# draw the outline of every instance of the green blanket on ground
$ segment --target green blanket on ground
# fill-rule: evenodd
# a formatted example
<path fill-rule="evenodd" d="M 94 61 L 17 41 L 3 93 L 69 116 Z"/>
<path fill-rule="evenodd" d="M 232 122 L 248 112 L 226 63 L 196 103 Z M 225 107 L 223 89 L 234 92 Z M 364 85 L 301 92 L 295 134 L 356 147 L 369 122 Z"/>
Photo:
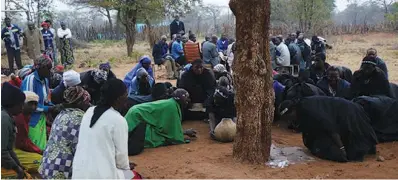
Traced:
<path fill-rule="evenodd" d="M 184 140 L 183 129 L 181 123 L 181 112 L 179 104 L 173 99 L 166 100 L 162 100 L 136 105 L 131 108 L 126 115 L 125 118 L 128 124 L 128 131 L 130 132 L 134 130 L 141 122 L 145 122 L 147 124 L 146 128 L 145 141 L 145 148 L 152 148 L 166 145 L 175 144 L 183 144 Z"/>

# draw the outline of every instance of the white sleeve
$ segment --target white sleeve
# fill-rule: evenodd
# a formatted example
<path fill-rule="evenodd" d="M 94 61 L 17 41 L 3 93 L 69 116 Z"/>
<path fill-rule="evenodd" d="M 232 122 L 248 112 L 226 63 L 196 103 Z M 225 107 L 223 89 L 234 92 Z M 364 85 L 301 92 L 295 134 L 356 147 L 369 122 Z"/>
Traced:
<path fill-rule="evenodd" d="M 113 130 L 113 139 L 115 146 L 115 154 L 116 166 L 118 169 L 129 170 L 130 170 L 129 160 L 128 153 L 128 127 L 127 122 L 122 116 L 121 119 L 115 120 L 117 121 L 116 125 Z"/>
<path fill-rule="evenodd" d="M 69 28 L 65 31 L 67 31 L 67 35 L 66 38 L 72 38 L 72 34 Z"/>
<path fill-rule="evenodd" d="M 59 38 L 63 38 L 63 34 L 65 33 L 63 33 L 61 28 L 60 27 L 57 31 L 57 35 Z"/>

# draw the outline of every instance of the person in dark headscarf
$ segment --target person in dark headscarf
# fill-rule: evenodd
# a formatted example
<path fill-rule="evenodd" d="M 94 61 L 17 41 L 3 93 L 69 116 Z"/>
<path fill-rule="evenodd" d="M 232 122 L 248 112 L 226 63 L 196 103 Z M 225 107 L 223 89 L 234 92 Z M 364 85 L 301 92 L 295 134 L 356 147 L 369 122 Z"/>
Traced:
<path fill-rule="evenodd" d="M 67 108 L 61 111 L 54 120 L 49 139 L 45 150 L 44 150 L 42 162 L 39 169 L 39 172 L 44 179 L 53 179 L 57 178 L 68 179 L 72 177 L 72 163 L 78 141 L 80 125 L 85 112 L 90 106 L 90 94 L 80 86 L 73 87 L 70 87 L 64 91 L 64 100 L 65 98 Z"/>
<path fill-rule="evenodd" d="M 233 78 L 231 74 L 227 71 L 226 67 L 223 64 L 220 64 L 216 65 L 213 69 L 213 70 L 216 80 L 218 80 L 222 77 L 226 77 L 228 79 L 229 83 L 228 83 L 231 87 L 232 89 L 233 87 Z"/>
<path fill-rule="evenodd" d="M 310 150 L 312 154 L 320 158 L 339 162 L 358 161 L 363 161 L 365 154 L 376 154 L 376 144 L 378 143 L 376 135 L 370 124 L 370 120 L 361 106 L 351 101 L 341 98 L 322 96 L 313 96 L 300 99 L 296 99 L 283 102 L 279 109 L 282 115 L 288 113 L 293 113 L 299 123 L 299 128 L 302 133 L 304 145 Z"/>
<path fill-rule="evenodd" d="M 204 68 L 202 59 L 198 59 L 192 62 L 192 66 L 189 70 L 182 74 L 181 80 L 178 85 L 178 88 L 182 88 L 188 91 L 190 95 L 192 104 L 198 104 L 202 106 L 207 103 L 209 98 L 213 95 L 216 87 L 216 81 L 214 75 L 208 69 Z M 198 120 L 207 117 L 207 114 L 202 114 L 204 111 L 200 110 L 199 114 L 195 115 L 189 111 L 185 112 L 184 119 L 189 118 Z M 199 110 L 203 108 L 198 108 Z"/>
<path fill-rule="evenodd" d="M 22 112 L 25 100 L 25 94 L 21 90 L 7 82 L 2 85 L 1 92 L 2 96 L 1 101 L 1 109 L 2 107 L 1 116 L 1 169 L 2 178 L 7 178 L 3 173 L 7 171 L 11 171 L 12 176 L 16 176 L 13 178 L 21 179 L 25 177 L 24 168 L 15 153 L 14 148 L 15 141 L 16 137 L 16 131 L 15 122 L 13 116 L 20 114 Z"/>
<path fill-rule="evenodd" d="M 319 81 L 318 80 L 317 86 L 325 92 L 327 96 L 339 97 L 343 98 L 350 99 L 351 95 L 350 90 L 350 86 L 351 84 L 343 79 L 340 78 L 340 74 L 338 69 L 336 67 L 332 66 L 331 65 L 326 72 L 326 76 L 324 77 Z"/>
<path fill-rule="evenodd" d="M 155 81 L 148 73 L 144 68 L 139 68 L 141 69 L 138 69 L 136 74 L 137 74 L 133 79 L 128 90 L 129 94 L 129 96 L 138 96 L 136 95 L 145 96 L 150 95 L 152 86 L 154 85 Z"/>
<path fill-rule="evenodd" d="M 232 119 L 236 118 L 236 108 L 234 104 L 234 96 L 235 96 L 234 92 L 233 92 L 222 86 L 218 86 L 215 91 L 214 95 L 210 97 L 208 105 L 206 106 L 206 110 L 209 116 L 210 136 L 214 138 L 214 131 L 216 127 L 221 121 L 224 118 L 228 118 Z"/>
<path fill-rule="evenodd" d="M 380 95 L 390 96 L 390 85 L 388 80 L 384 72 L 377 67 L 377 58 L 370 56 L 366 56 L 362 62 L 361 69 L 355 72 L 354 73 L 352 82 L 351 86 L 352 96 L 354 98 L 359 96 L 363 96 Z"/>
<path fill-rule="evenodd" d="M 111 70 L 111 66 L 109 62 L 104 62 L 106 63 L 102 63 L 99 65 L 99 69 L 107 72 L 108 74 L 107 78 L 110 79 L 115 79 L 116 77 L 116 76 Z"/>
<path fill-rule="evenodd" d="M 108 75 L 107 71 L 105 71 L 97 69 L 93 69 L 85 72 L 80 73 L 81 84 L 80 85 L 86 90 L 90 93 L 92 104 L 97 104 L 100 99 L 100 90 L 102 86 L 108 79 Z"/>
<path fill-rule="evenodd" d="M 154 77 L 153 71 L 151 65 L 151 60 L 149 56 L 145 55 L 141 57 L 140 56 L 139 62 L 131 71 L 127 73 L 123 81 L 126 85 L 126 87 L 130 87 L 130 85 L 132 81 L 137 74 L 137 70 L 141 68 L 144 68 L 153 79 Z"/>

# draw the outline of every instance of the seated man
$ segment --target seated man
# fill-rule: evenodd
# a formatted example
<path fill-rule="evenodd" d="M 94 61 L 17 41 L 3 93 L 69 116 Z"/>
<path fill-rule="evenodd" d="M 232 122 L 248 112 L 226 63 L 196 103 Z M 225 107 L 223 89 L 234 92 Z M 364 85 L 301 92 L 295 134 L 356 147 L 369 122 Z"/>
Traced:
<path fill-rule="evenodd" d="M 290 58 L 290 53 L 288 47 L 282 42 L 281 38 L 277 37 L 273 37 L 272 40 L 273 44 L 277 47 L 275 47 L 276 62 L 275 60 L 276 66 L 276 67 L 283 66 L 289 66 L 291 61 Z"/>
<path fill-rule="evenodd" d="M 152 51 L 152 55 L 154 59 L 155 64 L 159 66 L 159 67 L 163 64 L 164 60 L 163 60 L 167 53 L 169 48 L 167 42 L 167 38 L 164 34 L 162 37 L 161 35 L 161 40 L 156 44 L 154 46 Z"/>
<path fill-rule="evenodd" d="M 137 70 L 137 75 L 133 79 L 128 90 L 129 96 L 138 96 L 136 95 L 142 96 L 146 96 L 151 94 L 151 90 L 153 85 L 154 85 L 154 80 L 148 73 L 144 68 L 141 68 Z"/>
<path fill-rule="evenodd" d="M 296 118 L 296 120 L 302 133 L 304 145 L 311 151 L 311 153 L 320 158 L 339 162 L 358 161 L 363 161 L 365 154 L 376 154 L 376 144 L 378 143 L 376 135 L 370 124 L 370 120 L 362 107 L 351 101 L 341 98 L 322 96 L 312 96 L 293 101 L 286 101 L 282 103 L 279 110 L 282 114 L 292 112 Z"/>
<path fill-rule="evenodd" d="M 129 138 L 138 138 L 138 136 L 145 137 L 144 145 L 145 146 L 137 149 L 148 148 L 153 148 L 163 146 L 186 143 L 185 142 L 184 134 L 193 137 L 197 134 L 193 131 L 184 132 L 181 123 L 181 110 L 187 106 L 189 102 L 189 96 L 188 92 L 182 89 L 178 89 L 172 94 L 173 98 L 146 103 L 134 106 L 130 109 L 125 117 L 128 125 Z M 138 146 L 139 141 L 131 142 L 129 139 L 129 154 L 131 154 L 130 148 L 134 146 Z M 142 126 L 146 129 L 137 135 L 135 129 L 140 126 Z"/>
<path fill-rule="evenodd" d="M 391 96 L 390 91 L 390 85 L 388 80 L 384 72 L 377 67 L 377 60 L 375 57 L 367 56 L 362 61 L 361 69 L 354 73 L 353 78 L 351 85 L 352 97 L 354 98 L 360 96 L 383 95 L 387 96 Z"/>
<path fill-rule="evenodd" d="M 204 43 L 202 48 L 203 58 L 204 63 L 208 66 L 212 66 L 210 67 L 212 68 L 218 64 L 220 63 L 219 52 L 218 54 L 216 45 L 217 41 L 217 36 L 213 35 L 211 39 L 211 41 L 207 41 Z"/>
<path fill-rule="evenodd" d="M 310 78 L 316 83 L 320 80 L 326 75 L 326 71 L 330 66 L 329 64 L 325 62 L 326 58 L 327 57 L 323 54 L 319 54 L 314 57 L 314 59 L 315 63 L 311 65 L 309 69 L 310 73 Z"/>
<path fill-rule="evenodd" d="M 377 55 L 377 50 L 373 48 L 371 48 L 367 50 L 367 52 L 366 56 L 368 56 L 376 58 L 376 67 L 380 68 L 385 74 L 388 80 L 388 70 L 386 65 L 384 61 L 378 56 Z"/>
<path fill-rule="evenodd" d="M 339 70 L 335 67 L 331 65 L 326 72 L 326 76 L 321 79 L 321 80 L 317 82 L 317 86 L 325 92 L 327 96 L 339 97 L 347 99 L 350 99 L 351 96 L 350 91 L 350 83 L 340 78 L 339 74 Z"/>
<path fill-rule="evenodd" d="M 215 92 L 213 96 L 211 96 L 209 100 L 209 104 L 206 106 L 206 110 L 209 115 L 210 135 L 213 139 L 214 137 L 214 131 L 216 127 L 221 121 L 224 118 L 228 118 L 232 119 L 236 118 L 236 109 L 234 103 L 234 92 L 233 92 L 222 86 L 218 86 L 220 87 L 217 87 Z"/>
<path fill-rule="evenodd" d="M 214 76 L 211 71 L 203 67 L 203 60 L 197 59 L 192 63 L 192 67 L 187 71 L 182 74 L 181 80 L 179 83 L 178 88 L 182 88 L 187 90 L 190 95 L 192 104 L 201 104 L 203 108 L 203 106 L 214 93 L 216 85 L 216 81 Z M 184 119 L 199 120 L 206 118 L 208 116 L 203 111 L 196 114 L 191 111 L 185 111 L 184 115 Z"/>
<path fill-rule="evenodd" d="M 183 66 L 187 63 L 186 62 L 184 54 L 182 38 L 180 34 L 178 34 L 176 35 L 176 39 L 172 44 L 171 50 L 171 54 L 176 63 L 177 63 L 181 66 Z"/>

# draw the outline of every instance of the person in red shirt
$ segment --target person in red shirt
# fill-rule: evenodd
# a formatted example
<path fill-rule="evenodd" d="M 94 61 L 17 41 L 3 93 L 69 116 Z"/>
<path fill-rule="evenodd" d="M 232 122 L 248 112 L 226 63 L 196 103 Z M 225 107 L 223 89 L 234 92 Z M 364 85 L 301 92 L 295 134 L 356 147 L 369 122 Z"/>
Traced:
<path fill-rule="evenodd" d="M 22 113 L 14 117 L 17 129 L 15 147 L 23 151 L 36 153 L 41 154 L 42 154 L 42 152 L 31 140 L 28 135 L 29 133 L 29 122 L 32 111 L 33 113 L 37 107 L 38 99 L 39 101 L 39 96 L 33 92 L 29 91 L 24 91 L 26 98 L 24 107 Z"/>

